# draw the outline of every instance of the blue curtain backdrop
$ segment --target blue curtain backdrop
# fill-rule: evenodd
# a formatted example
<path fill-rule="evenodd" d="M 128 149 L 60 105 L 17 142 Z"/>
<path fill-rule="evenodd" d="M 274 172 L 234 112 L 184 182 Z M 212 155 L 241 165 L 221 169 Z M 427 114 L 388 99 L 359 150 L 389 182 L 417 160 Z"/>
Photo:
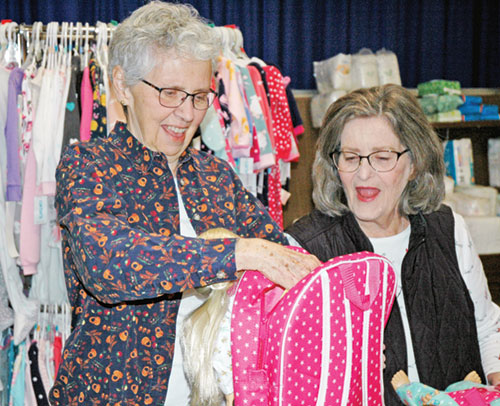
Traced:
<path fill-rule="evenodd" d="M 354 54 L 364 47 L 377 51 L 380 47 L 394 51 L 398 57 L 403 86 L 414 87 L 420 82 L 440 78 L 460 81 L 463 87 L 500 87 L 500 1 L 482 0 L 315 0 L 188 0 L 202 15 L 217 25 L 236 24 L 243 33 L 247 53 L 278 65 L 284 73 L 292 78 L 292 87 L 298 89 L 315 89 L 312 62 L 322 60 L 341 52 Z M 93 25 L 98 21 L 122 20 L 147 0 L 2 0 L 0 6 L 0 19 L 9 18 L 17 22 L 31 24 L 35 21 L 41 21 L 45 24 L 51 21 L 88 22 Z"/>

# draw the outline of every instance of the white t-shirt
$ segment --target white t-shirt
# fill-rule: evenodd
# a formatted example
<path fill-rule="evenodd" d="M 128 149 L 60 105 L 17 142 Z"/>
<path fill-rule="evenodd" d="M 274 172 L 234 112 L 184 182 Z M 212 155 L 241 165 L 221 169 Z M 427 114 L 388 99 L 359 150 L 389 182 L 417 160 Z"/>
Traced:
<path fill-rule="evenodd" d="M 175 347 L 172 366 L 165 403 L 165 406 L 189 406 L 190 388 L 184 372 L 183 362 L 183 358 L 180 341 L 180 329 L 184 321 L 188 315 L 202 304 L 206 298 L 198 294 L 195 289 L 189 289 L 183 293 L 176 321 L 176 332 Z M 190 221 L 184 206 L 183 201 L 178 189 L 176 180 L 174 175 L 175 183 L 179 207 L 180 227 L 180 234 L 187 237 L 197 237 L 196 233 Z"/>

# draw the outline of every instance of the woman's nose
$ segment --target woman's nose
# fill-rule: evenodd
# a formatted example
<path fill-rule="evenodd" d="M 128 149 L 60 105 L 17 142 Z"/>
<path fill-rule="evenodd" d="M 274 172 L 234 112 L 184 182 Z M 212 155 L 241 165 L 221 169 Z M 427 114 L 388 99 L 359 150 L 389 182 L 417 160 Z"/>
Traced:
<path fill-rule="evenodd" d="M 193 104 L 193 100 L 192 96 L 188 95 L 184 100 L 182 104 L 176 108 L 175 113 L 178 117 L 182 118 L 185 122 L 189 122 L 193 121 L 194 116 L 194 112 L 195 110 Z"/>

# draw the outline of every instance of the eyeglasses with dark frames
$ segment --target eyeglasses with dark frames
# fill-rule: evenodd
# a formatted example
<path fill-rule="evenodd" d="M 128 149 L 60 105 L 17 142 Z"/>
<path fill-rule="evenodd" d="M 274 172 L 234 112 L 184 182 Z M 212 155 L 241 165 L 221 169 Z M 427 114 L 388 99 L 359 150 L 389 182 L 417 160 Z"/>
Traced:
<path fill-rule="evenodd" d="M 160 105 L 170 108 L 176 108 L 183 104 L 188 97 L 191 97 L 193 106 L 197 110 L 205 110 L 209 108 L 215 100 L 216 94 L 212 89 L 205 91 L 194 93 L 190 93 L 180 89 L 174 88 L 161 88 L 143 79 L 140 79 L 143 83 L 155 89 L 159 92 L 159 101 Z"/>
<path fill-rule="evenodd" d="M 376 151 L 364 156 L 354 152 L 337 150 L 332 153 L 332 158 L 335 165 L 339 171 L 348 173 L 357 171 L 361 164 L 361 159 L 366 158 L 369 164 L 376 172 L 389 172 L 395 168 L 400 157 L 411 150 L 407 149 L 400 152 L 389 150 Z"/>

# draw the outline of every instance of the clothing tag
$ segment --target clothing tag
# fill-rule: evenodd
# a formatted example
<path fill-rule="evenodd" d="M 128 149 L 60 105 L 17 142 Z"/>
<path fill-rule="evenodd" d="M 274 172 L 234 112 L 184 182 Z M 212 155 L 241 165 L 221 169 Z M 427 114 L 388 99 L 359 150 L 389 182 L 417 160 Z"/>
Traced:
<path fill-rule="evenodd" d="M 48 207 L 47 196 L 35 196 L 34 203 L 34 224 L 45 224 L 48 220 Z"/>
<path fill-rule="evenodd" d="M 242 158 L 239 158 L 239 174 L 252 174 L 253 172 L 254 162 L 253 158 L 244 157 L 240 157 Z"/>

